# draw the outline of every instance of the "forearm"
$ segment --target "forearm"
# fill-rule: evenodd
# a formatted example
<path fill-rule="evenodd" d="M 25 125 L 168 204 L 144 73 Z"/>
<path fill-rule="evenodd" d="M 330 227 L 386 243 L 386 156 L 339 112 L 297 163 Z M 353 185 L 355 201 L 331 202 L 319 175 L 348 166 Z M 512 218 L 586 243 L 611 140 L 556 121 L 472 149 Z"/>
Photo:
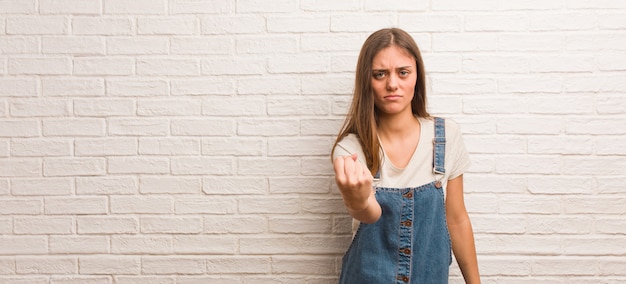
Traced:
<path fill-rule="evenodd" d="M 355 204 L 351 204 L 344 199 L 345 204 L 349 214 L 354 218 L 361 222 L 371 224 L 376 222 L 380 218 L 382 211 L 380 205 L 377 201 L 375 197 L 375 193 L 373 192 L 368 198 L 365 204 L 361 204 L 357 205 Z"/>
<path fill-rule="evenodd" d="M 448 224 L 451 238 L 453 251 L 466 283 L 471 284 L 480 283 L 480 279 L 477 261 L 473 232 L 469 216 L 460 221 L 455 223 L 453 222 Z"/>

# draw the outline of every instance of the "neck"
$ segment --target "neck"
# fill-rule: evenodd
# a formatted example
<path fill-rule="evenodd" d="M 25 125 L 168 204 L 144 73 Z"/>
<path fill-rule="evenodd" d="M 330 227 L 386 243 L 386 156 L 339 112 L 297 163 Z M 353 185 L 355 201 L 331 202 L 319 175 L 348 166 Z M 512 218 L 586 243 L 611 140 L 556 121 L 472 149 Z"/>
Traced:
<path fill-rule="evenodd" d="M 405 137 L 410 135 L 415 132 L 416 127 L 414 126 L 419 126 L 419 122 L 415 116 L 410 112 L 405 112 L 400 114 L 380 116 L 377 130 L 379 135 L 387 137 Z"/>

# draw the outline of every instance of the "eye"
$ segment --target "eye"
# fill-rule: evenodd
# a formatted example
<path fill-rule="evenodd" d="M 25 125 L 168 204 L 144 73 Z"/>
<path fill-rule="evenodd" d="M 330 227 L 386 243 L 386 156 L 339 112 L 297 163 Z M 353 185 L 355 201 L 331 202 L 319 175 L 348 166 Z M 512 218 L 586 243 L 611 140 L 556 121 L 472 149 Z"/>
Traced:
<path fill-rule="evenodd" d="M 378 71 L 373 73 L 373 77 L 376 79 L 381 79 L 385 77 L 385 72 L 381 71 Z"/>
<path fill-rule="evenodd" d="M 400 76 L 405 77 L 409 75 L 411 73 L 407 70 L 402 70 L 399 72 Z"/>

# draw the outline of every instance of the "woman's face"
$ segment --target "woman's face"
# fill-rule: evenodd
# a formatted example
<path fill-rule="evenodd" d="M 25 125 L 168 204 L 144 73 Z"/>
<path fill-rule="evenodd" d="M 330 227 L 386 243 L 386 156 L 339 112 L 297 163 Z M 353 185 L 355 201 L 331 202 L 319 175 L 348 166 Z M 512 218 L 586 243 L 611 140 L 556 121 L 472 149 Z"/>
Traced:
<path fill-rule="evenodd" d="M 373 57 L 371 83 L 375 97 L 375 105 L 382 114 L 391 115 L 406 112 L 411 112 L 411 102 L 413 98 L 415 86 L 417 81 L 417 71 L 415 59 L 405 50 L 397 46 L 393 45 L 380 51 Z"/>

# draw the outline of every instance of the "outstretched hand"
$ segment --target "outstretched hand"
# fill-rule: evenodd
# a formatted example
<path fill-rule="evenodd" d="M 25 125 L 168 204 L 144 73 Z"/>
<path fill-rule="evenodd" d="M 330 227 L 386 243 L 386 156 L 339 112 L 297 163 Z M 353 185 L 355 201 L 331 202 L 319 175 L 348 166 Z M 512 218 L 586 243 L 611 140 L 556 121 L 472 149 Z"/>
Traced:
<path fill-rule="evenodd" d="M 350 156 L 343 156 L 336 158 L 333 162 L 336 182 L 341 193 L 345 204 L 348 209 L 354 211 L 360 211 L 368 207 L 368 200 L 373 192 L 372 188 L 373 178 L 367 167 L 357 161 L 357 154 L 353 154 Z"/>

